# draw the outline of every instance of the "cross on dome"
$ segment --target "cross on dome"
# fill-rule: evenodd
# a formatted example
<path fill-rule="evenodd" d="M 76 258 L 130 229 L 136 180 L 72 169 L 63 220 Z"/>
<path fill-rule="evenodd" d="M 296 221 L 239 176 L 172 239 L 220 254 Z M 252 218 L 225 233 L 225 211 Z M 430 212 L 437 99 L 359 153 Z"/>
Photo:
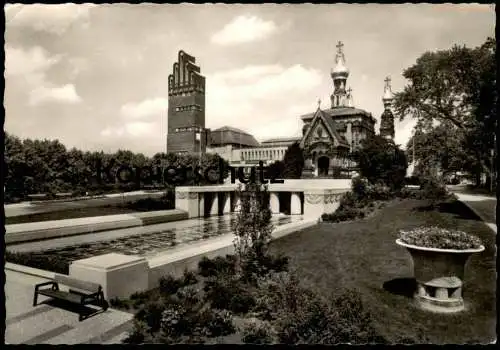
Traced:
<path fill-rule="evenodd" d="M 338 52 L 338 54 L 343 54 L 342 49 L 344 45 L 341 41 L 338 41 L 337 45 L 336 45 Z"/>
<path fill-rule="evenodd" d="M 385 87 L 390 89 L 391 78 L 389 76 L 384 80 L 386 84 L 386 85 Z"/>
<path fill-rule="evenodd" d="M 318 102 L 318 109 L 320 109 L 321 103 L 321 99 L 318 99 L 317 104 Z"/>

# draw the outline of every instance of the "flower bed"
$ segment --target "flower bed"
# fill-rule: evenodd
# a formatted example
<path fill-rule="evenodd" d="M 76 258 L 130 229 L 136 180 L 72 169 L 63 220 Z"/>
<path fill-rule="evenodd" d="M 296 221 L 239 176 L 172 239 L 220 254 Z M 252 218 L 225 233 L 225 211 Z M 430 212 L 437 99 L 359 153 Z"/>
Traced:
<path fill-rule="evenodd" d="M 482 244 L 481 240 L 477 237 L 458 230 L 450 230 L 434 226 L 429 227 L 421 227 L 408 231 L 400 231 L 400 240 L 404 243 L 415 246 L 423 247 L 427 248 L 448 249 L 463 250 L 480 248 Z"/>

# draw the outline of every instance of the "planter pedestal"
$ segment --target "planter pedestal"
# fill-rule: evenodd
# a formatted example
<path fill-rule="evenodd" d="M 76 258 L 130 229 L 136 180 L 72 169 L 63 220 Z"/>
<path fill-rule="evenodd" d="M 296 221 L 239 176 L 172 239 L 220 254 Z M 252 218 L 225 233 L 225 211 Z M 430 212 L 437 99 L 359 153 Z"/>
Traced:
<path fill-rule="evenodd" d="M 415 278 L 417 282 L 417 290 L 414 297 L 418 304 L 421 308 L 429 311 L 449 313 L 456 312 L 464 310 L 464 302 L 462 297 L 462 293 L 465 265 L 470 256 L 474 253 L 480 252 L 484 250 L 484 245 L 476 249 L 459 250 L 447 249 L 428 248 L 415 246 L 404 243 L 398 239 L 396 243 L 401 246 L 407 248 L 413 259 L 414 271 Z"/>

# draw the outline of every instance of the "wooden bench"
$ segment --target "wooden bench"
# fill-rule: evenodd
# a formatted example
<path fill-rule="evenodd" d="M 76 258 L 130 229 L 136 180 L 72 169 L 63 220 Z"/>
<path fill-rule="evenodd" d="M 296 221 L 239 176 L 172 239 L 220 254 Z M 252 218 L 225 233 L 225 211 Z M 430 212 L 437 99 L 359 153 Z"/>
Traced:
<path fill-rule="evenodd" d="M 108 309 L 109 304 L 104 298 L 104 294 L 101 285 L 91 282 L 81 280 L 62 275 L 56 274 L 54 280 L 38 284 L 35 286 L 33 306 L 37 306 L 38 295 L 42 295 L 56 299 L 61 300 L 82 306 L 91 304 L 99 306 L 105 311 Z M 70 288 L 68 292 L 60 290 L 59 285 L 61 284 Z M 79 313 L 79 321 L 85 319 L 83 315 Z"/>

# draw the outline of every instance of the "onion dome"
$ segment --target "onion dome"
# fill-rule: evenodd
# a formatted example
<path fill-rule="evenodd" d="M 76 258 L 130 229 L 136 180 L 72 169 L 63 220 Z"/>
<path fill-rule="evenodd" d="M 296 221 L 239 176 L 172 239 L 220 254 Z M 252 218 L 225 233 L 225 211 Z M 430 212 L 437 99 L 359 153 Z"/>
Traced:
<path fill-rule="evenodd" d="M 391 79 L 392 78 L 388 77 L 385 79 L 385 83 L 384 94 L 382 98 L 382 100 L 384 104 L 385 107 L 388 107 L 392 102 L 394 97 L 391 89 Z"/>
<path fill-rule="evenodd" d="M 342 49 L 344 45 L 340 40 L 336 46 L 338 50 L 337 49 L 336 60 L 336 64 L 335 68 L 331 71 L 331 74 L 332 78 L 347 78 L 349 74 L 349 70 L 346 66 L 345 61 L 345 57 L 343 52 Z"/>

